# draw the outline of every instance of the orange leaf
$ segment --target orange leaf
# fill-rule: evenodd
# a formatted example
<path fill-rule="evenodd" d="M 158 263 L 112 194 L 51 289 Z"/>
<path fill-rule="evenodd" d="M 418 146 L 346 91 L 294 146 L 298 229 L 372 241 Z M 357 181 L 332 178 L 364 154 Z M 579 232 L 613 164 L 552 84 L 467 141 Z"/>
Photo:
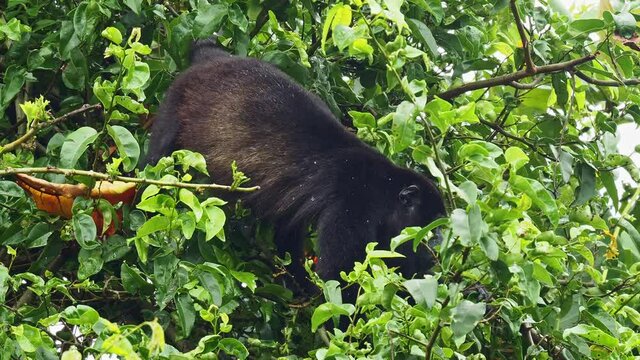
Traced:
<path fill-rule="evenodd" d="M 135 197 L 135 184 L 118 181 L 114 182 L 102 181 L 97 181 L 94 187 L 90 192 L 85 184 L 58 184 L 24 174 L 16 174 L 17 179 L 16 183 L 30 194 L 39 209 L 54 215 L 61 216 L 65 218 L 71 218 L 72 214 L 71 209 L 74 199 L 78 196 L 87 196 L 95 199 L 102 198 L 113 204 L 120 202 L 127 204 L 131 204 Z"/>

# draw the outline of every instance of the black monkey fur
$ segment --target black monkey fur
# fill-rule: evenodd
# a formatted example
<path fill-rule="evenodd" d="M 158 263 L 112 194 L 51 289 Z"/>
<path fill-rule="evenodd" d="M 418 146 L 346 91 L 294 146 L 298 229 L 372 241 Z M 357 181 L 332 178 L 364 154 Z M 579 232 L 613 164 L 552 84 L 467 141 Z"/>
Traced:
<path fill-rule="evenodd" d="M 276 230 L 276 242 L 281 252 L 288 251 L 296 261 L 290 271 L 302 284 L 306 273 L 302 267 L 304 235 L 309 224 L 316 224 L 319 249 L 317 271 L 322 279 L 340 279 L 339 272 L 351 270 L 355 261 L 363 261 L 367 242 L 377 241 L 380 248 L 388 248 L 389 240 L 407 226 L 423 226 L 445 213 L 442 197 L 432 182 L 416 172 L 397 166 L 344 128 L 320 99 L 304 89 L 272 65 L 255 59 L 231 56 L 208 41 L 195 43 L 192 50 L 192 66 L 177 77 L 167 92 L 153 125 L 147 163 L 153 163 L 177 149 L 190 149 L 205 155 L 210 176 L 217 182 L 229 182 L 231 178 L 230 163 L 235 160 L 239 168 L 261 189 L 243 198 L 260 218 L 273 222 Z M 414 254 L 409 243 L 399 249 L 407 258 L 391 262 L 407 277 L 430 269 L 432 258 L 424 245 Z"/>

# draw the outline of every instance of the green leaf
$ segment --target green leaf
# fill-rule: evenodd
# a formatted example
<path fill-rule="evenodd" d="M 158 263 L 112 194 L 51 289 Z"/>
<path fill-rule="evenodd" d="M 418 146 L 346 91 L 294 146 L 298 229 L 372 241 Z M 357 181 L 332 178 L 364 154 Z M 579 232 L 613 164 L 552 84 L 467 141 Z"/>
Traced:
<path fill-rule="evenodd" d="M 529 162 L 529 158 L 520 147 L 511 147 L 506 150 L 504 155 L 506 161 L 510 164 L 514 171 L 516 171 L 521 168 Z"/>
<path fill-rule="evenodd" d="M 245 286 L 249 288 L 252 292 L 254 292 L 256 288 L 256 283 L 257 277 L 253 273 L 240 271 L 235 271 L 231 270 L 230 272 L 233 277 L 241 283 L 241 286 Z"/>
<path fill-rule="evenodd" d="M 179 200 L 190 208 L 194 212 L 196 222 L 199 221 L 203 214 L 203 210 L 196 196 L 190 191 L 186 189 L 179 189 Z"/>
<path fill-rule="evenodd" d="M 582 33 L 585 32 L 593 32 L 604 29 L 605 25 L 604 21 L 600 19 L 579 19 L 571 22 L 570 27 Z"/>
<path fill-rule="evenodd" d="M 440 24 L 443 19 L 445 15 L 445 12 L 442 6 L 442 2 L 438 0 L 409 0 L 413 3 L 417 4 L 418 6 L 432 15 L 436 24 Z"/>
<path fill-rule="evenodd" d="M 88 127 L 82 127 L 67 135 L 60 151 L 60 167 L 65 168 L 75 168 L 78 161 L 87 149 L 89 145 L 93 143 L 99 135 L 95 129 Z"/>
<path fill-rule="evenodd" d="M 520 176 L 512 174 L 509 181 L 513 188 L 526 194 L 533 202 L 549 219 L 554 226 L 557 225 L 560 217 L 557 205 L 550 192 L 543 187 L 538 181 Z"/>
<path fill-rule="evenodd" d="M 84 249 L 89 250 L 97 248 L 100 246 L 100 243 L 96 240 L 97 232 L 96 226 L 91 216 L 84 214 L 74 214 L 72 221 L 73 229 L 76 240 L 80 246 Z"/>
<path fill-rule="evenodd" d="M 148 282 L 142 277 L 142 273 L 135 268 L 131 267 L 127 264 L 124 261 L 121 265 L 120 271 L 121 271 L 120 275 L 124 289 L 131 294 L 144 294 L 148 295 L 153 293 L 154 288 L 152 284 Z"/>
<path fill-rule="evenodd" d="M 175 208 L 176 204 L 175 200 L 170 196 L 166 194 L 156 194 L 158 195 L 151 196 L 145 199 L 144 196 L 142 201 L 136 205 L 138 209 L 149 212 L 155 212 L 163 214 L 167 216 L 171 215 Z"/>
<path fill-rule="evenodd" d="M 63 360 L 82 360 L 83 358 L 82 353 L 78 351 L 76 347 L 71 345 L 70 349 L 63 352 L 60 359 Z"/>
<path fill-rule="evenodd" d="M 70 50 L 70 60 L 67 64 L 62 73 L 62 79 L 64 83 L 68 88 L 78 90 L 83 90 L 86 85 L 88 77 L 88 71 L 86 57 L 78 48 Z"/>
<path fill-rule="evenodd" d="M 351 304 L 346 304 L 324 303 L 319 306 L 314 310 L 311 321 L 311 328 L 312 332 L 315 332 L 319 326 L 335 316 L 348 316 L 352 315 L 355 311 L 355 306 Z"/>
<path fill-rule="evenodd" d="M 223 210 L 216 206 L 209 206 L 204 209 L 204 215 L 201 220 L 201 223 L 203 223 L 206 234 L 205 233 L 205 238 L 207 241 L 212 239 L 215 236 L 221 231 L 226 220 L 226 216 Z"/>
<path fill-rule="evenodd" d="M 171 219 L 164 215 L 156 215 L 145 222 L 137 231 L 137 237 L 143 237 L 159 231 L 163 231 L 168 229 L 171 224 Z"/>
<path fill-rule="evenodd" d="M 21 198 L 25 196 L 25 192 L 15 183 L 11 181 L 7 181 L 4 180 L 0 181 L 0 196 L 13 197 Z"/>
<path fill-rule="evenodd" d="M 78 270 L 78 279 L 83 280 L 89 278 L 89 277 L 98 273 L 102 270 L 104 263 L 101 247 L 97 247 L 89 250 L 84 248 L 80 249 L 78 256 L 79 269 Z"/>
<path fill-rule="evenodd" d="M 348 114 L 352 117 L 354 126 L 358 128 L 376 128 L 376 122 L 374 116 L 370 113 L 354 111 L 349 111 Z"/>
<path fill-rule="evenodd" d="M 75 10 L 73 18 L 73 26 L 75 35 L 82 41 L 86 40 L 90 36 L 92 36 L 95 31 L 98 22 L 100 21 L 101 15 L 97 2 L 93 0 L 81 2 Z M 76 47 L 75 50 L 79 50 Z"/>
<path fill-rule="evenodd" d="M 27 244 L 28 248 L 32 248 L 45 246 L 49 238 L 53 233 L 53 228 L 47 223 L 42 222 L 36 224 L 31 228 L 27 237 L 25 241 Z"/>
<path fill-rule="evenodd" d="M 438 286 L 437 279 L 430 275 L 426 275 L 424 279 L 414 279 L 403 282 L 403 286 L 407 289 L 418 305 L 424 306 L 428 309 L 431 309 L 437 299 L 437 290 Z"/>
<path fill-rule="evenodd" d="M 128 96 L 115 96 L 114 99 L 116 104 L 121 106 L 128 110 L 128 111 L 132 112 L 136 114 L 148 114 L 148 110 L 144 106 L 144 105 Z"/>
<path fill-rule="evenodd" d="M 84 305 L 78 305 L 74 306 L 70 306 L 64 309 L 62 313 L 63 318 L 71 325 L 76 325 L 91 326 L 97 323 L 100 318 L 98 312 L 94 309 L 88 306 Z"/>
<path fill-rule="evenodd" d="M 182 171 L 187 172 L 189 168 L 193 168 L 203 174 L 208 175 L 205 159 L 201 154 L 186 150 L 180 150 L 173 152 L 172 156 L 177 164 L 182 165 Z"/>
<path fill-rule="evenodd" d="M 198 38 L 206 38 L 210 36 L 219 29 L 221 24 L 228 13 L 228 8 L 226 4 L 215 4 L 213 5 L 209 4 L 205 1 L 200 1 L 198 4 L 198 9 L 193 28 L 193 35 Z"/>
<path fill-rule="evenodd" d="M 584 204 L 594 196 L 596 195 L 596 191 L 595 170 L 590 166 L 586 164 L 579 164 L 578 168 L 580 184 L 577 190 L 576 199 L 574 203 L 575 206 L 580 206 Z"/>
<path fill-rule="evenodd" d="M 618 346 L 619 342 L 617 338 L 594 326 L 585 324 L 580 324 L 576 326 L 563 331 L 563 338 L 567 339 L 569 335 L 577 335 L 590 341 L 598 345 L 604 346 L 610 349 L 614 349 Z"/>
<path fill-rule="evenodd" d="M 141 11 L 141 8 L 142 0 L 124 0 L 125 5 L 131 9 L 135 14 L 139 15 Z"/>
<path fill-rule="evenodd" d="M 408 147 L 414 140 L 416 132 L 416 126 L 414 116 L 416 108 L 414 104 L 408 101 L 404 101 L 397 107 L 393 117 L 392 129 L 394 137 L 394 152 L 400 152 Z"/>
<path fill-rule="evenodd" d="M 236 358 L 244 360 L 249 356 L 249 353 L 245 346 L 238 340 L 233 338 L 222 338 L 218 344 L 218 348 L 225 353 Z"/>
<path fill-rule="evenodd" d="M 468 333 L 472 331 L 485 314 L 486 308 L 485 303 L 474 303 L 467 300 L 462 300 L 452 311 L 452 322 L 451 327 L 456 338 L 464 338 Z"/>
<path fill-rule="evenodd" d="M 101 36 L 105 38 L 118 45 L 122 43 L 123 38 L 121 33 L 117 28 L 113 27 L 108 27 L 101 32 Z"/>
<path fill-rule="evenodd" d="M 7 291 L 9 290 L 9 283 L 11 279 L 11 277 L 9 273 L 9 269 L 2 264 L 0 264 L 0 302 L 4 302 L 6 298 Z"/>
<path fill-rule="evenodd" d="M 474 204 L 469 209 L 468 213 L 461 209 L 455 209 L 451 214 L 452 231 L 456 236 L 460 237 L 461 242 L 464 246 L 468 246 L 476 244 L 480 241 L 480 238 L 488 231 L 488 226 L 482 218 L 480 209 L 478 205 Z"/>
<path fill-rule="evenodd" d="M 624 12 L 617 14 L 613 15 L 613 19 L 616 26 L 617 32 L 623 37 L 629 39 L 636 35 L 636 30 L 637 24 L 634 15 L 628 12 Z"/>
<path fill-rule="evenodd" d="M 133 67 L 127 69 L 127 73 L 122 80 L 122 88 L 128 90 L 139 90 L 143 88 L 146 84 L 150 77 L 150 71 L 149 66 L 147 63 L 139 61 L 135 61 Z"/>
<path fill-rule="evenodd" d="M 225 274 L 220 269 L 221 265 L 209 266 L 202 265 L 197 267 L 196 275 L 200 283 L 208 292 L 211 297 L 211 301 L 217 306 L 221 306 L 222 302 L 222 297 L 225 292 Z"/>
<path fill-rule="evenodd" d="M 248 27 L 249 23 L 248 19 L 244 14 L 242 9 L 238 6 L 237 2 L 231 5 L 229 13 L 229 19 L 231 23 L 237 26 L 240 31 L 246 31 Z"/>
<path fill-rule="evenodd" d="M 114 141 L 118 150 L 118 152 L 123 159 L 123 171 L 129 172 L 135 169 L 137 165 L 140 154 L 140 148 L 137 141 L 129 131 L 129 130 L 121 126 L 111 126 L 107 125 L 107 130 L 109 134 Z"/>
<path fill-rule="evenodd" d="M 321 42 L 321 48 L 324 53 L 327 38 L 330 30 L 334 30 L 338 25 L 341 25 L 347 27 L 351 24 L 352 14 L 351 8 L 349 5 L 337 4 L 329 10 L 323 26 Z"/>
<path fill-rule="evenodd" d="M 424 48 L 428 49 L 433 57 L 439 57 L 438 46 L 435 39 L 432 34 L 431 30 L 422 22 L 418 20 L 409 18 L 406 20 L 410 30 L 413 36 L 422 44 Z"/>
<path fill-rule="evenodd" d="M 460 191 L 459 193 L 460 197 L 464 199 L 467 203 L 467 204 L 471 205 L 475 204 L 477 200 L 478 192 L 477 186 L 473 182 L 469 181 L 465 181 L 465 182 L 459 185 L 458 188 Z"/>
<path fill-rule="evenodd" d="M 355 30 L 347 26 L 341 25 L 335 27 L 332 33 L 332 38 L 334 43 L 337 48 L 341 51 L 350 46 L 358 37 L 358 35 Z"/>
<path fill-rule="evenodd" d="M 193 300 L 189 295 L 185 294 L 180 294 L 176 296 L 175 301 L 178 317 L 178 323 L 180 327 L 182 337 L 188 337 L 192 330 L 195 323 L 196 317 L 196 313 Z"/>
<path fill-rule="evenodd" d="M 557 99 L 558 104 L 564 106 L 567 102 L 569 98 L 569 94 L 567 89 L 566 76 L 563 72 L 560 72 L 552 74 L 552 83 Z"/>

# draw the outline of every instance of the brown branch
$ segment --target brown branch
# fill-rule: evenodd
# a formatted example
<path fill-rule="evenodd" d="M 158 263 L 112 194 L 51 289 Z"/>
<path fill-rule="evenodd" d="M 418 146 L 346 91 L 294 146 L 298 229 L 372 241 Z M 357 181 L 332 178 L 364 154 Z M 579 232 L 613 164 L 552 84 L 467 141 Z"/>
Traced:
<path fill-rule="evenodd" d="M 88 105 L 86 104 L 81 107 L 68 113 L 61 116 L 50 121 L 38 123 L 38 124 L 34 126 L 22 136 L 16 140 L 4 146 L 0 146 L 0 154 L 2 154 L 13 150 L 37 134 L 38 131 L 46 127 L 54 125 L 63 121 L 72 116 L 92 110 L 101 108 L 101 104 Z"/>
<path fill-rule="evenodd" d="M 551 358 L 558 360 L 566 360 L 566 358 L 561 351 L 565 350 L 560 346 L 554 346 L 550 340 L 545 336 L 543 335 L 528 322 L 525 322 L 521 325 L 520 330 L 521 334 L 528 339 L 531 345 L 539 345 L 547 349 Z"/>
<path fill-rule="evenodd" d="M 505 130 L 500 126 L 494 123 L 484 120 L 480 119 L 481 123 L 493 129 L 498 133 L 499 133 L 506 137 L 511 139 L 522 143 L 528 147 L 533 151 L 546 158 L 550 160 L 554 160 L 555 159 L 539 150 L 537 146 L 525 139 L 518 136 L 512 134 Z"/>
<path fill-rule="evenodd" d="M 578 70 L 575 71 L 576 76 L 586 82 L 594 85 L 611 87 L 632 86 L 636 85 L 640 85 L 640 79 L 627 79 L 619 81 L 613 80 L 602 80 L 593 78 Z"/>
<path fill-rule="evenodd" d="M 525 29 L 517 9 L 516 0 L 511 0 L 510 5 L 511 11 L 514 17 L 519 35 L 521 39 L 522 45 L 524 52 L 526 71 L 528 74 L 532 75 L 536 73 L 537 69 L 532 59 L 531 52 L 529 47 L 529 43 Z"/>
<path fill-rule="evenodd" d="M 532 76 L 526 69 L 493 78 L 467 83 L 455 88 L 447 90 L 437 95 L 439 97 L 445 100 L 450 100 L 462 94 L 470 91 L 504 85 L 509 85 L 513 82 Z M 553 64 L 540 66 L 536 68 L 536 74 L 545 74 L 568 70 L 573 68 L 576 66 L 586 63 L 595 59 L 598 53 L 594 53 L 580 58 Z"/>
<path fill-rule="evenodd" d="M 67 176 L 73 176 L 77 175 L 86 176 L 96 179 L 110 181 L 116 180 L 129 183 L 146 184 L 150 184 L 162 186 L 191 189 L 195 189 L 195 191 L 201 191 L 207 189 L 223 190 L 241 192 L 251 192 L 260 189 L 260 186 L 248 187 L 240 187 L 234 188 L 228 185 L 212 184 L 201 184 L 154 180 L 143 178 L 137 178 L 121 176 L 113 176 L 108 174 L 92 171 L 69 169 L 65 169 L 53 167 L 37 167 L 33 168 L 10 168 L 0 169 L 0 175 L 19 174 L 50 173 L 61 174 Z"/>
<path fill-rule="evenodd" d="M 541 82 L 544 76 L 540 76 L 530 83 L 522 83 L 515 81 L 511 82 L 509 85 L 517 89 L 522 90 L 530 90 L 536 88 Z"/>

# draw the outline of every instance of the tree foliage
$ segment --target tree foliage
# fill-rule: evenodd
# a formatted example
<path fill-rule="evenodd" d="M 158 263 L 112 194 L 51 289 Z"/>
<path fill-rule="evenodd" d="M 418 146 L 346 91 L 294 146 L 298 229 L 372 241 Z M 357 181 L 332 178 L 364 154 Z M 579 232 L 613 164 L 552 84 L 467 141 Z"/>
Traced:
<path fill-rule="evenodd" d="M 75 359 L 110 354 L 126 359 L 252 358 L 379 359 L 445 358 L 560 359 L 600 358 L 631 359 L 640 356 L 640 241 L 638 207 L 640 172 L 629 156 L 618 151 L 618 125 L 640 122 L 638 1 L 601 1 L 598 8 L 570 9 L 560 1 L 504 0 L 350 0 L 346 1 L 274 0 L 167 1 L 117 0 L 49 1 L 9 0 L 0 14 L 0 175 L 0 259 L 0 351 L 3 358 Z M 325 101 L 335 115 L 365 141 L 397 163 L 437 178 L 451 213 L 444 221 L 406 229 L 392 240 L 391 250 L 368 245 L 367 254 L 342 280 L 361 289 L 356 304 L 343 303 L 339 282 L 316 280 L 325 295 L 300 303 L 285 285 L 291 282 L 284 267 L 291 259 L 276 257 L 270 226 L 255 219 L 230 191 L 251 191 L 254 184 L 234 165 L 234 184 L 196 185 L 210 182 L 203 156 L 182 149 L 143 170 L 137 170 L 148 143 L 146 129 L 174 76 L 187 67 L 190 42 L 211 36 L 235 55 L 255 57 L 275 65 Z M 81 184 L 91 190 L 99 179 L 138 183 L 138 199 L 133 205 L 94 196 L 70 196 L 68 216 L 40 211 L 15 181 L 15 173 L 35 174 L 51 183 Z M 433 249 L 439 261 L 429 276 L 407 280 L 385 265 L 384 259 L 398 255 L 392 249 L 407 241 L 423 247 L 436 225 L 443 229 L 444 241 Z M 62 199 L 69 187 L 54 185 L 55 197 Z M 350 324 L 348 329 L 333 327 L 341 318 Z"/>

